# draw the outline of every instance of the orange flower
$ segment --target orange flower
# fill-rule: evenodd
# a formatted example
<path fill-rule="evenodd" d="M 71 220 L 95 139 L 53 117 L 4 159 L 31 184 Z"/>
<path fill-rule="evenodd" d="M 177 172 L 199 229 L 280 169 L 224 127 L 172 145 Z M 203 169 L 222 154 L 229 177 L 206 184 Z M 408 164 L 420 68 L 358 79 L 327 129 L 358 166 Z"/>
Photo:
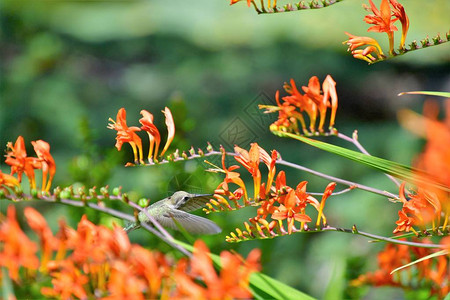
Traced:
<path fill-rule="evenodd" d="M 116 120 L 115 122 L 112 118 L 108 118 L 111 123 L 108 124 L 107 128 L 112 129 L 117 131 L 116 142 L 115 146 L 120 152 L 123 143 L 129 143 L 133 150 L 135 164 L 139 163 L 143 164 L 143 158 L 142 143 L 140 137 L 134 132 L 142 130 L 137 127 L 128 127 L 126 123 L 126 111 L 124 108 L 120 108 L 117 114 Z"/>
<path fill-rule="evenodd" d="M 322 196 L 322 201 L 321 199 L 320 207 L 318 211 L 318 216 L 316 224 L 317 228 L 320 224 L 321 218 L 323 218 L 323 224 L 326 225 L 326 219 L 324 215 L 323 217 L 323 211 L 325 204 L 326 200 L 330 197 L 334 190 L 336 186 L 336 182 L 332 182 L 328 184 Z"/>
<path fill-rule="evenodd" d="M 368 37 L 361 37 L 353 35 L 347 32 L 344 33 L 349 36 L 349 39 L 343 42 L 349 46 L 348 51 L 351 51 L 353 56 L 358 59 L 364 60 L 370 63 L 379 59 L 383 59 L 384 55 L 379 44 L 375 39 Z M 355 49 L 362 46 L 368 46 L 363 49 Z M 371 54 L 374 53 L 376 57 Z"/>
<path fill-rule="evenodd" d="M 240 257 L 227 251 L 223 251 L 220 256 L 221 258 L 221 267 L 220 276 L 215 272 L 210 255 L 209 250 L 203 241 L 197 240 L 194 244 L 194 249 L 193 256 L 190 263 L 191 273 L 186 272 L 187 265 L 183 262 L 178 266 L 175 279 L 179 286 L 178 292 L 180 293 L 181 298 L 188 296 L 198 299 L 217 299 L 250 298 L 251 294 L 248 289 L 250 274 L 259 269 L 259 263 L 260 251 L 256 248 L 248 255 L 247 262 Z M 207 286 L 203 287 L 194 282 L 192 278 L 201 278 Z"/>
<path fill-rule="evenodd" d="M 327 106 L 331 106 L 331 112 L 330 121 L 329 125 L 330 129 L 334 126 L 338 103 L 338 99 L 336 89 L 336 83 L 331 76 L 332 75 L 327 75 L 322 85 L 323 92 L 324 94 L 323 96 L 324 102 L 327 102 Z M 331 99 L 330 103 L 329 104 L 329 99 Z"/>
<path fill-rule="evenodd" d="M 409 19 L 407 15 L 406 14 L 404 7 L 396 0 L 389 0 L 389 1 L 392 6 L 392 12 L 395 17 L 401 22 L 402 26 L 402 35 L 400 47 L 404 48 L 406 36 L 409 28 Z"/>
<path fill-rule="evenodd" d="M 396 233 L 404 230 L 409 231 L 410 228 L 415 232 L 411 225 L 424 226 L 433 221 L 437 221 L 437 225 L 439 223 L 441 212 L 441 205 L 436 196 L 421 189 L 418 190 L 417 194 L 409 194 L 410 199 L 406 199 L 405 192 L 405 182 L 403 182 L 400 187 L 399 194 L 399 198 L 403 203 L 403 207 L 399 215 L 400 219 L 395 223 L 399 226 L 393 231 Z M 432 226 L 436 226 L 434 222 Z"/>
<path fill-rule="evenodd" d="M 28 223 L 32 230 L 36 232 L 40 239 L 41 245 L 41 251 L 43 252 L 41 258 L 41 265 L 40 270 L 45 272 L 47 269 L 47 263 L 52 257 L 53 250 L 57 248 L 58 242 L 54 237 L 51 230 L 48 226 L 46 221 L 40 213 L 31 207 L 25 207 L 24 213 Z"/>
<path fill-rule="evenodd" d="M 154 154 L 154 158 L 152 159 L 156 160 L 161 140 L 161 137 L 159 131 L 155 125 L 153 123 L 153 115 L 147 111 L 142 109 L 140 113 L 143 117 L 138 121 L 142 124 L 141 129 L 147 132 L 149 137 L 150 144 L 148 157 L 149 163 L 151 160 L 153 152 Z"/>
<path fill-rule="evenodd" d="M 170 145 L 174 138 L 175 134 L 175 126 L 173 117 L 169 108 L 165 107 L 165 110 L 161 112 L 163 112 L 165 116 L 165 121 L 168 131 L 168 135 L 166 143 L 160 155 L 162 157 Z"/>
<path fill-rule="evenodd" d="M 8 142 L 7 145 L 8 150 L 7 151 L 5 163 L 11 166 L 11 175 L 17 173 L 18 177 L 18 181 L 21 182 L 23 172 L 27 176 L 30 183 L 31 189 L 36 189 L 34 169 L 40 169 L 42 166 L 40 162 L 37 158 L 27 157 L 23 136 L 19 136 L 13 146 L 11 142 Z"/>
<path fill-rule="evenodd" d="M 222 169 L 217 170 L 224 173 L 225 173 L 225 179 L 220 183 L 215 192 L 215 194 L 223 194 L 227 195 L 230 199 L 233 198 L 236 200 L 240 199 L 240 197 L 234 197 L 237 195 L 244 196 L 244 200 L 247 204 L 248 200 L 248 196 L 247 191 L 245 185 L 243 181 L 240 177 L 240 172 L 232 172 L 240 167 L 236 165 L 233 165 L 228 168 L 226 167 L 225 162 L 226 154 L 223 150 L 222 159 Z M 228 183 L 233 183 L 239 186 L 241 188 L 234 193 L 231 192 Z"/>
<path fill-rule="evenodd" d="M 14 176 L 2 173 L 0 169 L 0 189 L 2 185 L 12 188 L 21 186 L 19 182 Z"/>
<path fill-rule="evenodd" d="M 288 233 L 291 234 L 293 230 L 294 226 L 294 221 L 303 222 L 311 222 L 311 218 L 305 214 L 300 212 L 306 207 L 306 203 L 298 203 L 298 200 L 295 195 L 295 191 L 291 190 L 286 197 L 284 203 L 278 209 L 278 210 L 271 215 L 271 218 L 277 220 L 281 221 L 286 219 L 288 224 Z"/>
<path fill-rule="evenodd" d="M 371 0 L 369 0 L 370 6 L 364 5 L 365 9 L 370 12 L 370 10 L 373 14 L 365 16 L 364 21 L 369 24 L 375 24 L 369 28 L 368 31 L 379 32 L 386 32 L 388 36 L 389 40 L 390 50 L 390 54 L 393 55 L 393 49 L 394 37 L 393 32 L 398 30 L 395 25 L 393 25 L 394 21 L 391 18 L 391 11 L 388 0 L 382 0 L 379 11 Z"/>
<path fill-rule="evenodd" d="M 43 171 L 42 180 L 42 190 L 47 192 L 50 190 L 51 184 L 55 174 L 56 170 L 56 165 L 54 160 L 50 152 L 50 145 L 46 142 L 42 140 L 38 140 L 31 142 L 42 166 L 42 173 Z"/>
<path fill-rule="evenodd" d="M 85 287 L 89 282 L 89 277 L 81 273 L 80 269 L 76 266 L 73 261 L 69 260 L 65 260 L 58 262 L 52 262 L 48 265 L 51 271 L 51 276 L 53 277 L 51 281 L 53 287 L 42 287 L 41 292 L 44 296 L 65 299 L 72 299 L 72 295 L 80 299 L 87 299 L 87 295 Z"/>
<path fill-rule="evenodd" d="M 20 228 L 16 218 L 15 207 L 9 204 L 7 211 L 7 219 L 0 223 L 0 266 L 5 267 L 9 270 L 9 275 L 14 281 L 19 282 L 19 268 L 24 267 L 31 270 L 36 270 L 39 266 L 39 261 L 35 253 L 37 252 L 37 245 L 29 239 Z"/>
<path fill-rule="evenodd" d="M 231 0 L 230 5 L 232 5 L 238 2 L 243 1 L 241 0 Z M 247 4 L 249 8 L 250 6 L 250 4 L 254 1 L 252 0 L 247 0 Z"/>
<path fill-rule="evenodd" d="M 395 234 L 396 233 L 405 231 L 408 232 L 412 229 L 412 226 L 414 222 L 414 218 L 408 217 L 404 211 L 403 209 L 398 212 L 399 218 L 399 220 L 395 222 L 398 225 L 396 229 L 392 232 Z"/>
<path fill-rule="evenodd" d="M 239 154 L 234 158 L 249 171 L 253 178 L 254 184 L 254 200 L 256 201 L 259 197 L 260 193 L 261 179 L 261 173 L 259 169 L 260 156 L 260 152 L 259 147 L 257 143 L 252 143 L 251 148 L 249 152 L 237 146 L 234 147 L 235 152 Z"/>
<path fill-rule="evenodd" d="M 317 115 L 317 106 L 312 99 L 308 96 L 300 94 L 293 79 L 290 80 L 290 85 L 287 83 L 284 84 L 284 88 L 287 93 L 291 94 L 291 96 L 283 97 L 283 100 L 297 107 L 302 111 L 306 111 L 310 120 L 310 130 L 312 134 L 315 130 L 315 126 Z M 309 87 L 313 90 L 314 75 L 309 82 Z M 299 121 L 301 122 L 302 117 Z"/>

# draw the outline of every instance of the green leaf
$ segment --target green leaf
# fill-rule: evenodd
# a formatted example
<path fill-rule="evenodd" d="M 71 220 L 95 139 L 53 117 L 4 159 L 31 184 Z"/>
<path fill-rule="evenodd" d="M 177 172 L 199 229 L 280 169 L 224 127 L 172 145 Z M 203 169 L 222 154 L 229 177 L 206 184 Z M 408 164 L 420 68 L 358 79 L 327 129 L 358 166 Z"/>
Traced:
<path fill-rule="evenodd" d="M 269 276 L 259 272 L 253 272 L 250 278 L 250 289 L 256 298 L 261 299 L 285 299 L 308 300 L 316 299 L 301 292 Z M 210 253 L 210 256 L 215 265 L 217 265 L 220 269 L 221 265 L 220 257 L 218 255 Z M 192 252 L 194 248 L 190 245 L 177 240 L 172 241 L 183 247 L 187 250 Z"/>
<path fill-rule="evenodd" d="M 443 250 L 436 252 L 421 258 L 412 262 L 395 269 L 389 274 L 392 274 L 400 270 L 408 267 L 418 263 L 425 260 L 433 258 L 439 256 L 444 255 L 448 255 L 446 254 L 450 253 L 448 250 Z"/>
<path fill-rule="evenodd" d="M 401 96 L 411 94 L 419 94 L 423 95 L 436 96 L 441 97 L 450 98 L 450 92 L 443 92 L 425 91 L 413 91 L 409 92 L 403 92 L 398 94 L 398 96 Z"/>
<path fill-rule="evenodd" d="M 432 180 L 432 176 L 420 170 L 396 162 L 365 154 L 327 143 L 315 140 L 302 136 L 290 133 L 274 130 L 273 133 L 282 137 L 289 137 L 298 140 L 315 147 L 346 158 L 366 165 L 390 175 L 415 184 L 425 183 L 450 193 L 450 188 Z"/>

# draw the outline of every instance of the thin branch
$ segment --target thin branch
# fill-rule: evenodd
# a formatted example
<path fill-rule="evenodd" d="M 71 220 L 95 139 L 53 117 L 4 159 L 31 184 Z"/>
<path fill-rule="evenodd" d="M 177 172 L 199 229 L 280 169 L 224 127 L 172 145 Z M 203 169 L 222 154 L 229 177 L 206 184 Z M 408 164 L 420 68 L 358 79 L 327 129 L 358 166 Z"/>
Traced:
<path fill-rule="evenodd" d="M 374 240 L 387 242 L 395 244 L 407 245 L 408 246 L 426 248 L 438 248 L 442 249 L 446 247 L 444 245 L 436 244 L 417 243 L 417 242 L 404 241 L 386 237 L 380 236 L 373 234 L 360 231 L 356 229 L 356 225 L 353 229 L 340 228 L 328 226 L 323 228 L 320 230 L 316 230 L 312 232 L 325 231 L 333 231 L 342 232 L 360 235 Z"/>
<path fill-rule="evenodd" d="M 350 142 L 356 146 L 361 153 L 371 156 L 371 154 L 359 143 L 358 139 L 357 130 L 355 130 L 353 134 L 352 138 L 349 137 L 339 132 L 337 133 L 337 137 L 347 141 Z M 388 174 L 384 174 L 393 182 L 398 186 L 396 187 L 400 187 L 400 183 L 392 176 Z"/>
<path fill-rule="evenodd" d="M 349 186 L 351 188 L 357 188 L 363 190 L 380 195 L 393 199 L 399 199 L 398 196 L 389 192 L 366 186 L 358 183 L 345 180 L 332 176 L 327 175 L 323 173 L 292 163 L 279 159 L 281 160 L 277 160 L 277 164 L 285 165 L 290 167 L 304 171 L 322 178 L 339 183 L 345 185 Z"/>
<path fill-rule="evenodd" d="M 348 186 L 352 189 L 359 189 L 363 190 L 380 195 L 393 199 L 399 200 L 398 195 L 393 194 L 389 192 L 370 187 L 354 182 L 341 179 L 336 177 L 330 176 L 320 172 L 286 161 L 282 159 L 277 159 L 276 164 L 280 165 L 284 165 L 293 168 L 301 170 L 316 176 Z M 157 163 L 158 164 L 162 164 L 171 162 L 182 161 L 193 159 L 202 158 L 210 156 L 218 155 L 222 155 L 222 152 L 213 150 L 206 152 L 202 155 L 197 154 L 193 154 L 189 156 L 182 157 L 178 157 L 170 160 L 171 161 L 165 159 Z M 238 154 L 234 152 L 225 152 L 226 155 L 231 156 L 237 156 Z M 151 164 L 145 164 L 145 166 L 151 166 L 156 165 L 152 162 Z"/>

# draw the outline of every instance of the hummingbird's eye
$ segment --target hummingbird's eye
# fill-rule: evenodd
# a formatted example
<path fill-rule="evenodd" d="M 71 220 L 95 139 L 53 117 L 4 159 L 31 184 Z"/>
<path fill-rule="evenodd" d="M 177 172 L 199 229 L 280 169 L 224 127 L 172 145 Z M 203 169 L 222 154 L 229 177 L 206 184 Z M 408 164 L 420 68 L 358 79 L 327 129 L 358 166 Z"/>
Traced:
<path fill-rule="evenodd" d="M 186 195 L 184 198 L 183 196 L 183 201 L 188 201 L 189 199 L 188 195 L 187 197 Z"/>

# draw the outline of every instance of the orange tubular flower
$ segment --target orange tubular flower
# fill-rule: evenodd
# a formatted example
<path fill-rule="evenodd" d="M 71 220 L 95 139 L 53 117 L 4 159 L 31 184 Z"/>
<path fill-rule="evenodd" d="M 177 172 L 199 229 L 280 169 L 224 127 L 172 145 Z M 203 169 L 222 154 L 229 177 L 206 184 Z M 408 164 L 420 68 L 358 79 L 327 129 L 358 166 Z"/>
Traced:
<path fill-rule="evenodd" d="M 250 298 L 251 294 L 248 289 L 250 274 L 259 269 L 259 262 L 260 252 L 257 248 L 248 255 L 247 261 L 243 260 L 240 256 L 224 251 L 220 254 L 222 264 L 220 276 L 215 271 L 209 254 L 209 250 L 203 241 L 197 240 L 194 244 L 194 250 L 190 265 L 191 269 L 191 276 L 186 276 L 186 264 L 180 265 L 175 277 L 180 286 L 179 290 L 181 298 L 188 296 L 198 299 L 217 299 Z M 205 283 L 206 287 L 200 286 L 191 279 L 200 277 Z"/>
<path fill-rule="evenodd" d="M 110 123 L 108 124 L 107 128 L 112 129 L 117 131 L 116 142 L 115 146 L 120 152 L 123 143 L 129 143 L 133 150 L 135 164 L 139 163 L 144 164 L 143 158 L 142 143 L 140 137 L 134 132 L 142 130 L 137 127 L 128 127 L 126 123 L 126 111 L 124 108 L 120 108 L 117 114 L 116 121 L 110 118 L 109 119 Z"/>
<path fill-rule="evenodd" d="M 239 154 L 238 156 L 235 156 L 235 159 L 249 171 L 253 178 L 254 184 L 254 199 L 256 202 L 259 197 L 260 193 L 261 179 L 261 173 L 259 169 L 260 156 L 260 152 L 259 147 L 257 143 L 252 143 L 251 148 L 249 152 L 237 146 L 234 147 L 235 152 Z"/>
<path fill-rule="evenodd" d="M 338 103 L 338 99 L 336 89 L 336 83 L 330 75 L 327 75 L 322 85 L 323 93 L 324 93 L 323 98 L 323 102 L 327 102 L 327 106 L 331 106 L 331 113 L 329 125 L 329 127 L 331 130 L 334 126 Z M 328 102 L 331 97 L 331 103 Z"/>
<path fill-rule="evenodd" d="M 11 175 L 5 174 L 0 171 L 0 189 L 2 185 L 12 188 L 17 187 L 21 186 L 20 185 L 19 181 L 13 176 Z"/>
<path fill-rule="evenodd" d="M 149 137 L 150 144 L 148 158 L 150 164 L 152 157 L 153 152 L 154 154 L 154 158 L 152 159 L 156 160 L 159 149 L 161 138 L 159 131 L 155 125 L 153 123 L 153 115 L 147 111 L 142 109 L 140 113 L 143 117 L 138 121 L 142 124 L 141 129 L 147 132 Z"/>
<path fill-rule="evenodd" d="M 352 54 L 355 58 L 364 60 L 370 63 L 379 59 L 383 59 L 384 55 L 381 48 L 379 44 L 375 39 L 368 37 L 361 37 L 353 35 L 347 32 L 344 33 L 349 36 L 349 39 L 343 42 L 349 46 L 348 51 L 352 51 Z M 368 46 L 364 49 L 355 49 L 362 46 Z M 370 53 L 373 53 L 377 56 L 375 57 Z"/>
<path fill-rule="evenodd" d="M 44 218 L 38 211 L 31 207 L 25 207 L 24 213 L 28 223 L 32 230 L 36 232 L 40 239 L 41 245 L 42 254 L 41 259 L 41 265 L 40 270 L 45 272 L 47 269 L 47 265 L 48 261 L 52 258 L 52 254 L 53 250 L 57 248 L 58 243 Z"/>
<path fill-rule="evenodd" d="M 14 281 L 19 282 L 19 268 L 24 267 L 31 270 L 36 270 L 39 266 L 39 261 L 36 255 L 37 249 L 36 244 L 29 239 L 20 228 L 16 219 L 16 215 L 14 206 L 10 205 L 7 210 L 7 219 L 0 223 L 0 266 L 5 267 L 9 270 L 9 275 Z"/>
<path fill-rule="evenodd" d="M 292 78 L 290 81 L 290 85 L 286 83 L 284 84 L 284 88 L 287 93 L 292 94 L 289 96 L 283 97 L 283 100 L 297 107 L 302 111 L 306 111 L 310 120 L 310 130 L 312 134 L 315 130 L 315 126 L 317 117 L 317 106 L 314 102 L 310 97 L 305 95 L 301 95 L 296 86 L 295 82 Z M 313 80 L 314 82 L 313 76 L 309 81 Z"/>
<path fill-rule="evenodd" d="M 391 19 L 391 11 L 388 0 L 382 0 L 379 11 L 371 0 L 369 0 L 370 7 L 364 5 L 365 9 L 370 12 L 370 10 L 374 14 L 365 16 L 364 21 L 369 24 L 375 24 L 369 28 L 368 31 L 379 32 L 386 32 L 388 36 L 389 40 L 390 50 L 390 54 L 393 55 L 393 51 L 394 37 L 393 32 L 398 30 L 394 24 L 393 26 L 394 20 Z"/>
<path fill-rule="evenodd" d="M 320 203 L 320 207 L 318 213 L 317 221 L 316 223 L 316 227 L 319 227 L 320 225 L 321 218 L 323 218 L 323 225 L 326 225 L 326 219 L 324 215 L 323 216 L 323 211 L 327 198 L 330 197 L 334 190 L 336 186 L 336 182 L 332 182 L 328 184 L 322 196 L 322 199 Z"/>
<path fill-rule="evenodd" d="M 404 48 L 406 36 L 409 28 L 409 19 L 407 15 L 406 14 L 404 7 L 396 0 L 389 0 L 390 4 L 391 4 L 393 9 L 392 10 L 394 16 L 401 22 L 402 26 L 402 35 L 400 47 Z"/>
<path fill-rule="evenodd" d="M 11 166 L 11 175 L 17 173 L 19 182 L 23 181 L 22 180 L 22 174 L 25 173 L 30 183 L 31 189 L 36 189 L 34 169 L 40 169 L 42 166 L 40 162 L 37 158 L 27 157 L 24 140 L 22 136 L 19 136 L 13 146 L 11 142 L 8 142 L 7 145 L 8 150 L 7 151 L 5 163 Z"/>
<path fill-rule="evenodd" d="M 235 3 L 239 2 L 243 0 L 231 0 L 230 5 L 237 4 Z M 247 0 L 247 4 L 249 8 L 250 6 L 253 1 L 254 0 Z"/>
<path fill-rule="evenodd" d="M 288 228 L 288 233 L 291 234 L 293 230 L 294 226 L 294 221 L 302 222 L 311 222 L 311 218 L 305 214 L 300 212 L 306 207 L 306 202 L 298 205 L 296 196 L 294 190 L 291 190 L 286 197 L 284 202 L 278 209 L 278 210 L 271 215 L 271 218 L 277 220 L 281 221 L 287 218 Z"/>
<path fill-rule="evenodd" d="M 55 174 L 56 170 L 56 165 L 54 160 L 50 152 L 50 145 L 46 142 L 42 140 L 39 140 L 31 142 L 38 157 L 42 165 L 42 173 L 43 171 L 42 180 L 42 190 L 47 192 L 50 190 L 51 184 Z"/>
<path fill-rule="evenodd" d="M 174 138 L 175 134 L 175 126 L 173 117 L 171 112 L 169 108 L 165 107 L 165 110 L 161 112 L 163 112 L 165 116 L 165 121 L 168 131 L 168 135 L 166 143 L 160 155 L 162 157 L 170 145 Z"/>

